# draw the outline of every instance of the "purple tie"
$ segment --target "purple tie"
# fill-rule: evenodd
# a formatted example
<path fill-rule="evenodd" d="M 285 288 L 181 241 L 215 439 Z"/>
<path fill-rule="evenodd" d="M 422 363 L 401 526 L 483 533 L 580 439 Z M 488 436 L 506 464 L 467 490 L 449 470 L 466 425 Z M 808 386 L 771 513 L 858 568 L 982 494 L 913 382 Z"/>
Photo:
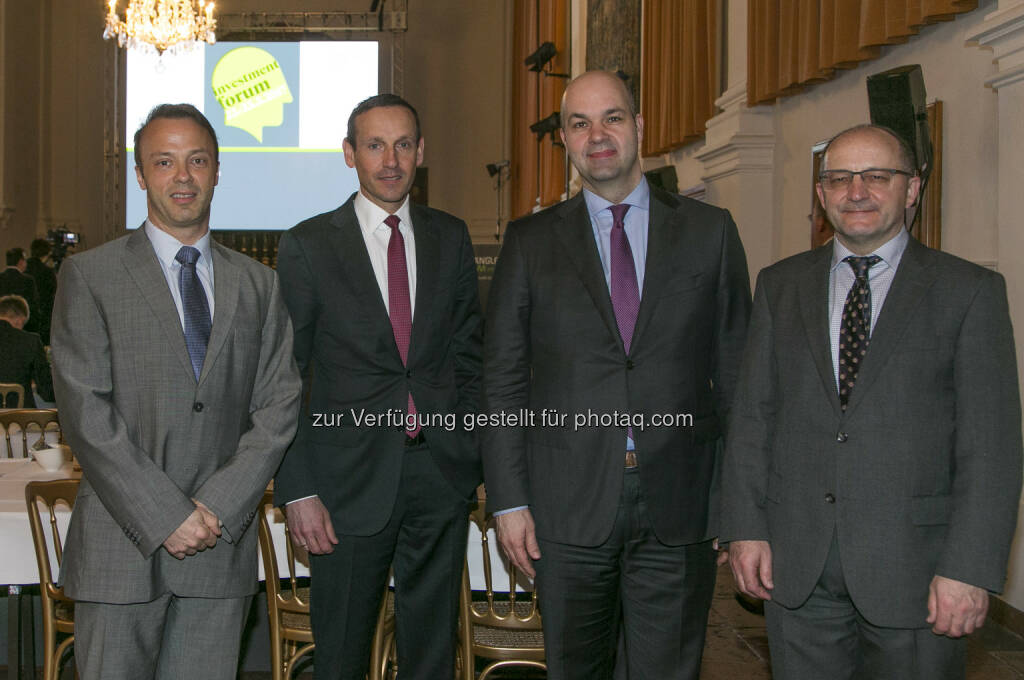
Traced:
<path fill-rule="evenodd" d="M 383 222 L 392 230 L 388 246 L 388 283 L 389 315 L 395 339 L 403 365 L 407 365 L 411 333 L 411 305 L 404 239 L 399 229 L 400 217 L 390 214 Z M 408 415 L 413 416 L 417 413 L 411 393 L 408 396 Z M 420 433 L 421 427 L 417 424 L 413 430 L 405 429 L 407 437 L 414 438 Z"/>
<path fill-rule="evenodd" d="M 624 217 L 629 208 L 629 204 L 621 204 L 610 207 L 613 217 L 613 225 L 610 238 L 611 264 L 611 298 L 614 312 L 626 354 L 629 354 L 640 302 L 639 290 L 634 260 L 628 239 L 624 229 Z"/>

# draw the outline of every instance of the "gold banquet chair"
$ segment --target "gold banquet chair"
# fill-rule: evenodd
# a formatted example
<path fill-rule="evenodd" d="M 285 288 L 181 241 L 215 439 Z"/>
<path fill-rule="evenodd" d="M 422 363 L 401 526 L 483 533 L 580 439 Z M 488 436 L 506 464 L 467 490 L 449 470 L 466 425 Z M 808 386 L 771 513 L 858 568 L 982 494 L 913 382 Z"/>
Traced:
<path fill-rule="evenodd" d="M 470 513 L 469 520 L 481 533 L 485 584 L 484 599 L 474 601 L 467 566 L 464 570 L 460 602 L 460 660 L 463 680 L 486 680 L 498 669 L 511 666 L 530 667 L 546 670 L 543 636 L 536 592 L 516 592 L 518 573 L 514 566 L 509 564 L 508 591 L 494 591 L 489 531 L 494 530 L 494 518 L 486 513 L 485 500 L 481 498 L 476 509 Z M 475 670 L 477 656 L 489 661 L 477 678 Z"/>
<path fill-rule="evenodd" d="M 24 387 L 16 383 L 0 383 L 0 408 L 15 408 L 19 409 L 23 407 L 25 395 Z"/>
<path fill-rule="evenodd" d="M 270 653 L 273 680 L 289 680 L 298 661 L 315 650 L 309 611 L 309 587 L 299 585 L 296 567 L 296 556 L 286 523 L 284 527 L 288 570 L 287 577 L 283 581 L 278 568 L 277 555 L 268 517 L 275 513 L 272 490 L 266 490 L 263 496 L 258 514 L 258 536 L 265 577 L 270 634 Z M 382 601 L 373 643 L 369 680 L 385 680 L 395 676 L 394 649 L 394 595 L 389 589 Z"/>
<path fill-rule="evenodd" d="M 63 444 L 63 437 L 59 426 L 58 413 L 57 409 L 19 409 L 10 411 L 0 412 L 0 424 L 3 428 L 6 445 L 6 457 L 14 458 L 15 447 L 12 441 L 12 426 L 17 424 L 18 430 L 14 442 L 20 434 L 21 447 L 21 455 L 26 458 L 31 456 L 30 448 L 35 439 L 30 444 L 29 437 L 30 432 L 38 432 L 40 438 L 47 434 L 56 433 L 58 442 Z"/>
<path fill-rule="evenodd" d="M 58 587 L 54 581 L 47 538 L 47 532 L 55 555 L 58 569 L 62 561 L 62 542 L 58 525 L 56 509 L 59 505 L 66 505 L 69 511 L 73 509 L 79 485 L 77 478 L 51 481 L 33 481 L 26 485 L 25 496 L 39 575 L 39 584 L 43 617 L 44 657 L 44 680 L 57 680 L 60 673 L 62 657 L 74 642 L 74 601 L 65 595 L 62 587 Z M 43 516 L 43 507 L 47 515 L 48 533 L 44 527 Z M 65 639 L 58 643 L 60 635 L 68 635 Z"/>

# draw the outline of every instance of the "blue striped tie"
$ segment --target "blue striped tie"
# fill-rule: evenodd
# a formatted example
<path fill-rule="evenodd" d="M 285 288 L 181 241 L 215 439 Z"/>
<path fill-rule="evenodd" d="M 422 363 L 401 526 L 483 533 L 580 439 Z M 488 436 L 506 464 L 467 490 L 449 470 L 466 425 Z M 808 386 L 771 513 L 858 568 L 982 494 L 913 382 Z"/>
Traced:
<path fill-rule="evenodd" d="M 174 257 L 182 265 L 179 274 L 179 287 L 184 315 L 184 336 L 196 379 L 198 380 L 201 373 L 212 324 L 206 293 L 196 270 L 196 263 L 201 254 L 199 250 L 190 246 L 183 246 Z"/>

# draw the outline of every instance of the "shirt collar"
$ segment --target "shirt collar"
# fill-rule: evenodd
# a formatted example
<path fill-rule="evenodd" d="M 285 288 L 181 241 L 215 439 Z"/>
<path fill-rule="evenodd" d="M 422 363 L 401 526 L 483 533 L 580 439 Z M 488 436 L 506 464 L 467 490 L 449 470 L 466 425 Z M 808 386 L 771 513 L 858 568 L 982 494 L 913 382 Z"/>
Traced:
<path fill-rule="evenodd" d="M 361 231 L 365 234 L 369 234 L 382 226 L 386 218 L 391 214 L 366 197 L 360 189 L 355 195 L 353 206 Z M 401 205 L 395 213 L 400 219 L 399 229 L 405 228 L 411 231 L 412 225 L 409 198 L 408 194 Z"/>
<path fill-rule="evenodd" d="M 184 244 L 170 234 L 160 229 L 147 218 L 144 225 L 145 232 L 150 241 L 159 260 L 166 265 L 171 266 L 178 264 L 175 257 L 180 249 Z M 211 238 L 209 229 L 193 246 L 200 251 L 201 256 L 196 266 L 212 268 Z"/>
<path fill-rule="evenodd" d="M 909 240 L 909 235 L 905 227 L 902 227 L 896 235 L 869 255 L 877 255 L 890 267 L 896 269 Z M 839 238 L 833 238 L 833 253 L 830 271 L 834 271 L 847 257 L 856 255 L 842 244 Z"/>
<path fill-rule="evenodd" d="M 646 178 L 641 176 L 640 183 L 620 202 L 645 211 L 649 209 L 650 191 Z M 587 208 L 592 220 L 597 218 L 600 212 L 607 209 L 614 204 L 584 187 L 583 193 Z"/>

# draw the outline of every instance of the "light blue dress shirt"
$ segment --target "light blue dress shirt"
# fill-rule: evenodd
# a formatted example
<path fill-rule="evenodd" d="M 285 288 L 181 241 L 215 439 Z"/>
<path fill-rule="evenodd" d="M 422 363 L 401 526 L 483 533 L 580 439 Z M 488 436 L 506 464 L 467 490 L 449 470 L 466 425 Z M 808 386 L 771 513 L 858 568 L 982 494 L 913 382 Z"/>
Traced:
<path fill-rule="evenodd" d="M 145 232 L 153 247 L 166 280 L 181 323 L 184 330 L 184 315 L 179 284 L 180 271 L 182 266 L 175 258 L 183 244 L 170 234 L 160 229 L 147 219 L 144 226 Z M 192 245 L 200 251 L 200 256 L 196 263 L 196 270 L 206 294 L 212 323 L 214 316 L 214 279 L 210 238 L 210 231 Z"/>

